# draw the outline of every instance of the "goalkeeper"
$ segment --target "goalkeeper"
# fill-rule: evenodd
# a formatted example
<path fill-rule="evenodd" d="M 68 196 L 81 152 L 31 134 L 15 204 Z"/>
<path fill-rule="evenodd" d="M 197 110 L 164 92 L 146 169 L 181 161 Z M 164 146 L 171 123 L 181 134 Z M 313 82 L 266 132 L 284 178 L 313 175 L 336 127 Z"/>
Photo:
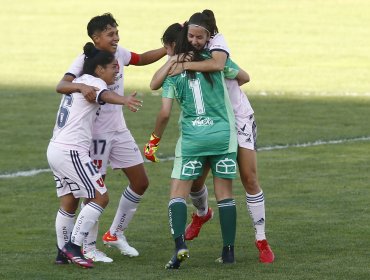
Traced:
<path fill-rule="evenodd" d="M 223 243 L 222 256 L 222 263 L 234 263 L 234 246 L 236 227 L 236 211 L 235 202 L 232 195 L 232 180 L 236 174 L 236 160 L 237 142 L 234 115 L 224 81 L 225 77 L 233 79 L 237 76 L 241 79 L 247 79 L 242 75 L 248 75 L 243 71 L 239 71 L 237 66 L 228 60 L 227 65 L 223 72 L 219 71 L 210 73 L 206 73 L 187 71 L 175 76 L 166 78 L 163 84 L 162 101 L 162 107 L 157 116 L 155 127 L 149 142 L 145 145 L 144 152 L 146 158 L 154 162 L 159 162 L 155 154 L 159 146 L 160 140 L 170 117 L 174 98 L 179 103 L 181 110 L 179 123 L 180 135 L 176 145 L 174 165 L 171 176 L 171 184 L 170 199 L 168 207 L 170 229 L 175 243 L 175 253 L 165 267 L 169 269 L 176 269 L 180 267 L 181 262 L 187 258 L 189 254 L 184 237 L 187 213 L 186 199 L 190 192 L 193 181 L 201 176 L 206 165 L 210 165 L 213 175 L 215 195 L 218 205 Z M 194 62 L 210 58 L 209 52 L 204 51 L 200 52 L 193 48 L 187 41 L 187 33 L 188 25 L 186 22 L 174 47 L 174 53 L 186 55 L 192 54 Z M 167 50 L 169 55 L 173 48 L 167 46 Z M 170 59 L 166 64 L 177 63 Z"/>

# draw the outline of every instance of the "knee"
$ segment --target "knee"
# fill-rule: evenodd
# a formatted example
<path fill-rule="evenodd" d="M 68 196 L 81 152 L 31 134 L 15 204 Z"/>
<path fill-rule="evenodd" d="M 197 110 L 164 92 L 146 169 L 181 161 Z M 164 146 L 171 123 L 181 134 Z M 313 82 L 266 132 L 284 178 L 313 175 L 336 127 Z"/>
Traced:
<path fill-rule="evenodd" d="M 251 194 L 256 193 L 260 191 L 260 187 L 257 178 L 253 176 L 245 178 L 244 177 L 242 181 L 245 189 L 249 194 Z"/>
<path fill-rule="evenodd" d="M 97 198 L 96 202 L 103 208 L 104 208 L 108 205 L 109 201 L 109 198 L 108 193 L 106 193 L 98 197 Z"/>
<path fill-rule="evenodd" d="M 107 194 L 103 196 L 103 201 L 102 202 L 104 206 L 103 205 L 104 209 L 108 204 L 109 202 L 109 198 L 108 194 Z"/>
<path fill-rule="evenodd" d="M 147 177 L 145 175 L 145 177 L 138 181 L 134 183 L 130 183 L 130 188 L 136 193 L 140 195 L 143 195 L 149 186 L 149 181 Z"/>

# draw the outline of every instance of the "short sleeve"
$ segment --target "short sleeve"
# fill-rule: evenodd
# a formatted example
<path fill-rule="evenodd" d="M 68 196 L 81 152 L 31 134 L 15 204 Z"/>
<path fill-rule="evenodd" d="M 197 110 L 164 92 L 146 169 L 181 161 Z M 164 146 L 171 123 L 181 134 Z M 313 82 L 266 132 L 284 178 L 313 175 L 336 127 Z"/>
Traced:
<path fill-rule="evenodd" d="M 163 91 L 162 92 L 162 97 L 174 99 L 175 97 L 175 86 L 171 78 L 169 77 L 167 77 L 164 81 L 162 87 Z"/>
<path fill-rule="evenodd" d="M 81 76 L 82 74 L 83 67 L 85 55 L 83 54 L 82 54 L 78 56 L 73 62 L 66 73 L 67 74 L 74 76 L 76 78 Z"/>
<path fill-rule="evenodd" d="M 231 79 L 235 79 L 239 71 L 239 68 L 237 64 L 233 62 L 229 57 L 226 61 L 226 63 L 223 71 L 224 73 L 225 78 Z"/>

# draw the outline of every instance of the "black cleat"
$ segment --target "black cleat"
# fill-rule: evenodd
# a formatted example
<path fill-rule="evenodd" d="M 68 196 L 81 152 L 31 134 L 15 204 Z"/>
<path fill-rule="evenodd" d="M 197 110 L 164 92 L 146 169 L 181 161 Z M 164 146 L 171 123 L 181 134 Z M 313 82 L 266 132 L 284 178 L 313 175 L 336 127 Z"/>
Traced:
<path fill-rule="evenodd" d="M 189 258 L 189 251 L 185 243 L 184 235 L 182 235 L 175 239 L 176 249 L 175 248 L 175 253 L 171 259 L 165 266 L 166 269 L 179 269 L 181 262 L 182 262 L 188 258 Z"/>
<path fill-rule="evenodd" d="M 234 252 L 234 246 L 230 246 L 224 246 L 222 252 L 222 256 L 216 260 L 216 262 L 226 264 L 231 264 L 235 263 Z"/>
<path fill-rule="evenodd" d="M 62 252 L 59 248 L 60 247 L 56 246 L 57 248 L 57 256 L 55 262 L 55 264 L 60 265 L 66 264 L 70 264 L 71 262 Z"/>

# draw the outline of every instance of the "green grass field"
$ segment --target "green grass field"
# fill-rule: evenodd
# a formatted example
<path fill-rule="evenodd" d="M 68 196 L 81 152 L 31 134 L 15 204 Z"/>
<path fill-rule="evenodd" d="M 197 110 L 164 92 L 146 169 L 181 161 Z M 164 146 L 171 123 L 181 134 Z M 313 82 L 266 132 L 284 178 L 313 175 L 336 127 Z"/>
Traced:
<path fill-rule="evenodd" d="M 346 1 L 342 0 L 220 1 L 140 1 L 134 4 L 128 1 L 113 2 L 89 1 L 11 1 L 5 0 L 0 10 L 0 30 L 3 35 L 3 45 L 0 49 L 0 117 L 0 279 L 281 279 L 370 279 L 369 261 L 370 137 L 370 61 L 369 57 L 370 33 L 369 2 L 364 0 Z M 60 98 L 55 92 L 55 86 L 88 38 L 84 27 L 91 17 L 109 11 L 119 20 L 122 46 L 139 53 L 159 46 L 162 33 L 169 24 L 185 20 L 193 13 L 207 8 L 214 10 L 220 30 L 227 38 L 234 60 L 250 73 L 252 81 L 244 87 L 254 108 L 258 126 L 259 147 L 258 160 L 260 182 L 266 197 L 267 235 L 277 259 L 272 265 L 260 265 L 254 243 L 254 234 L 246 208 L 243 189 L 239 179 L 234 181 L 238 215 L 235 265 L 225 266 L 214 263 L 221 251 L 221 239 L 217 211 L 213 220 L 205 226 L 199 238 L 188 244 L 191 256 L 178 271 L 165 271 L 163 267 L 170 257 L 173 247 L 168 225 L 167 206 L 172 162 L 164 160 L 159 164 L 145 163 L 151 183 L 126 234 L 129 242 L 141 252 L 138 258 L 130 259 L 109 248 L 104 248 L 100 239 L 97 246 L 115 260 L 112 264 L 97 264 L 93 270 L 84 270 L 72 265 L 60 267 L 54 265 L 56 239 L 54 225 L 58 203 L 51 171 L 27 177 L 5 177 L 23 171 L 47 169 L 46 150 L 51 135 Z M 144 101 L 144 108 L 138 113 L 125 112 L 127 123 L 141 148 L 146 142 L 154 126 L 154 118 L 160 106 L 160 97 L 149 90 L 149 81 L 164 59 L 150 66 L 125 68 L 125 92 L 137 90 Z M 111 201 L 100 220 L 100 234 L 110 226 L 121 192 L 128 182 L 120 171 L 109 171 L 107 179 Z M 159 150 L 162 159 L 173 156 L 176 139 L 178 109 L 176 108 Z M 209 177 L 210 206 L 217 209 Z M 188 217 L 193 209 L 189 206 Z"/>

